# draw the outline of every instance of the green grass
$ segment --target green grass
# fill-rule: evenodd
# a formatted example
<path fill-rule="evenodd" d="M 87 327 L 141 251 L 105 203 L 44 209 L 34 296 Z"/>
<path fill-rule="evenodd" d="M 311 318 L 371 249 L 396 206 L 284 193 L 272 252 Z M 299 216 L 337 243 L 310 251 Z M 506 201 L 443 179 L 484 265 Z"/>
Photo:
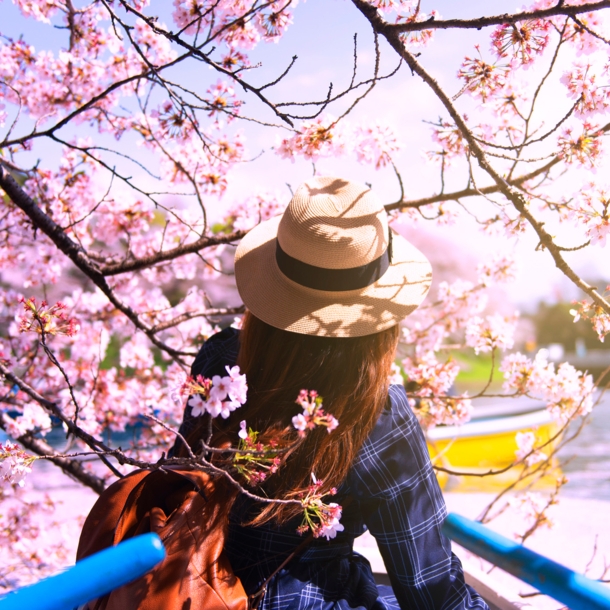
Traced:
<path fill-rule="evenodd" d="M 490 354 L 479 354 L 459 352 L 451 355 L 460 366 L 461 370 L 456 379 L 456 388 L 458 392 L 463 392 L 467 391 L 472 394 L 482 390 L 488 382 L 490 377 L 492 365 L 492 359 Z M 493 380 L 491 385 L 487 390 L 496 391 L 500 390 L 503 380 L 503 376 L 499 369 L 500 358 L 497 353 L 495 360 Z"/>

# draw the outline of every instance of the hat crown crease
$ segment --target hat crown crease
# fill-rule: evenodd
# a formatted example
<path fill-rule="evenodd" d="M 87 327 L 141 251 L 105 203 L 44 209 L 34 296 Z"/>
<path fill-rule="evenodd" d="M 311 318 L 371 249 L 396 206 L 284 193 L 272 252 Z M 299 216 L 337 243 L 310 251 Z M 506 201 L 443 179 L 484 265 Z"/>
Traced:
<path fill-rule="evenodd" d="M 357 184 L 334 178 L 314 178 L 297 189 L 280 222 L 277 237 L 282 249 L 293 258 L 316 267 L 332 269 L 346 269 L 367 265 L 384 254 L 388 245 L 388 224 L 386 212 L 379 200 L 369 189 Z"/>

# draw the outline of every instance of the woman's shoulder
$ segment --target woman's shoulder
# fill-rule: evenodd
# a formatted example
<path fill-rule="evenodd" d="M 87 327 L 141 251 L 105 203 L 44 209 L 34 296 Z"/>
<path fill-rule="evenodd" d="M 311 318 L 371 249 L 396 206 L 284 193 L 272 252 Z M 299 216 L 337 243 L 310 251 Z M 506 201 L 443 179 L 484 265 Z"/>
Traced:
<path fill-rule="evenodd" d="M 388 401 L 369 437 L 367 443 L 375 445 L 380 445 L 400 439 L 410 438 L 414 435 L 423 438 L 423 434 L 421 428 L 412 408 L 411 403 L 407 395 L 404 387 L 400 385 L 389 385 Z"/>
<path fill-rule="evenodd" d="M 389 391 L 387 407 L 381 414 L 371 433 L 361 448 L 353 465 L 352 474 L 357 479 L 353 482 L 362 490 L 362 486 L 374 495 L 383 494 L 401 487 L 415 485 L 433 475 L 424 434 L 410 405 L 404 387 L 397 385 L 391 385 Z"/>

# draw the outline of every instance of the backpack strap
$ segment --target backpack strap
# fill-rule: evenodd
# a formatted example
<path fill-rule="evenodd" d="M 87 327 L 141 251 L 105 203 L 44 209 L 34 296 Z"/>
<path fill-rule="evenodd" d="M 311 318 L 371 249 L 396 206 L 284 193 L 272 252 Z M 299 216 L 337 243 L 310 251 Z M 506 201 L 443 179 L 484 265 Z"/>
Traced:
<path fill-rule="evenodd" d="M 261 601 L 266 593 L 267 587 L 269 583 L 286 565 L 306 548 L 312 541 L 314 537 L 311 533 L 306 539 L 302 541 L 290 555 L 280 564 L 262 584 L 260 588 L 254 593 L 248 596 L 248 610 L 257 610 Z"/>

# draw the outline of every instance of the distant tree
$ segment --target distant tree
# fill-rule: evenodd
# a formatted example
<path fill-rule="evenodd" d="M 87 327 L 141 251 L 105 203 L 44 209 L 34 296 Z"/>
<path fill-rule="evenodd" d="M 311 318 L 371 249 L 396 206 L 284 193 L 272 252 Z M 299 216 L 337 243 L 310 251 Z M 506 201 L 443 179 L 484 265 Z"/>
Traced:
<path fill-rule="evenodd" d="M 574 352 L 576 348 L 576 343 L 580 338 L 587 349 L 610 349 L 610 342 L 600 342 L 598 337 L 588 321 L 580 319 L 574 322 L 574 304 L 567 302 L 560 302 L 553 304 L 549 304 L 542 302 L 539 306 L 537 311 L 532 317 L 536 328 L 537 342 L 540 346 L 556 343 L 561 344 L 566 351 Z"/>

